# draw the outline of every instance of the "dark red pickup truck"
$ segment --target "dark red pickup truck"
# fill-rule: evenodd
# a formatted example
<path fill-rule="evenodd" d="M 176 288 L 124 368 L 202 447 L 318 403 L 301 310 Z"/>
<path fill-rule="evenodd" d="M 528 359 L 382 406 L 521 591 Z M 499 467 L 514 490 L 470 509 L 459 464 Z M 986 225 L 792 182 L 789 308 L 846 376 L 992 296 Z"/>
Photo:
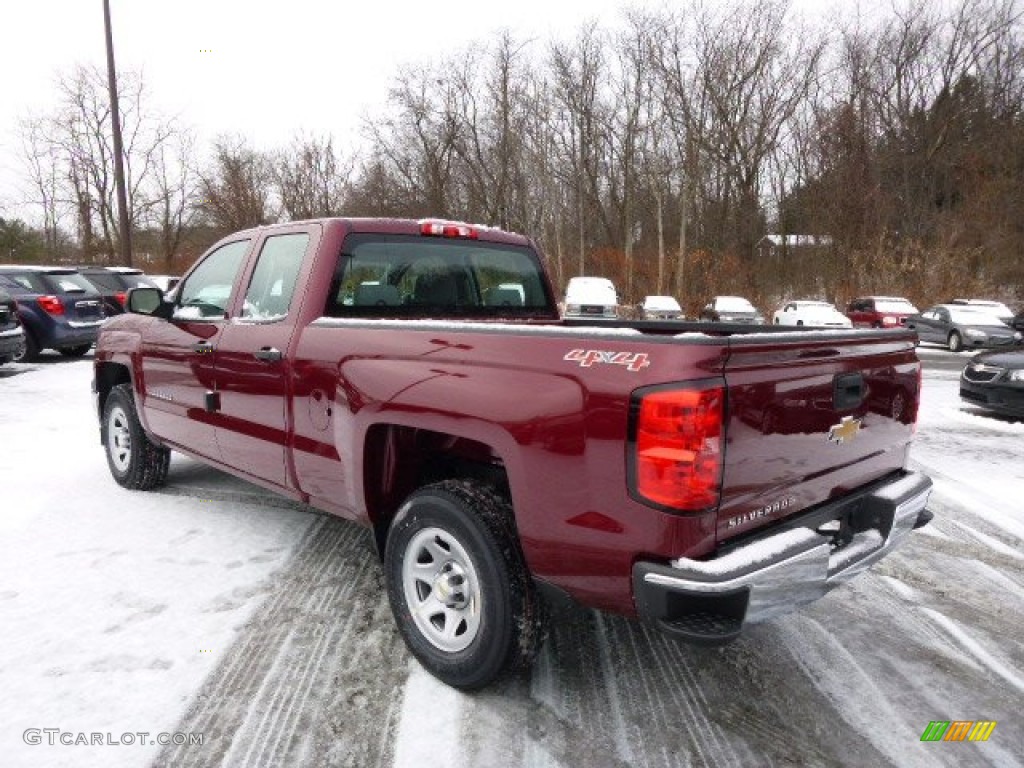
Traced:
<path fill-rule="evenodd" d="M 528 238 L 494 229 L 436 221 L 330 219 L 253 229 L 225 238 L 202 257 L 168 298 L 148 287 L 129 294 L 129 312 L 106 322 L 96 347 L 94 388 L 103 444 L 114 479 L 127 488 L 152 489 L 166 480 L 170 450 L 178 450 L 279 493 L 373 528 L 396 621 L 411 651 L 435 676 L 459 688 L 477 688 L 530 660 L 544 637 L 544 590 L 556 590 L 592 607 L 639 616 L 682 640 L 720 644 L 736 637 L 744 623 L 764 620 L 816 598 L 883 557 L 928 519 L 929 478 L 905 470 L 918 405 L 920 374 L 913 332 L 813 330 L 668 321 L 561 321 L 538 251 Z"/>

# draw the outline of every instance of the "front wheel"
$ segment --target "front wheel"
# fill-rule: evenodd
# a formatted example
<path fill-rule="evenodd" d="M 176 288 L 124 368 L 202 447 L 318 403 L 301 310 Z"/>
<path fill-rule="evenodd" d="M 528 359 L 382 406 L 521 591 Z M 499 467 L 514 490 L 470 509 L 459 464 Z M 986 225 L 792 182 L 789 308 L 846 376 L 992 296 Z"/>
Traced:
<path fill-rule="evenodd" d="M 40 348 L 34 337 L 30 331 L 26 328 L 24 336 L 23 342 L 13 357 L 14 362 L 22 363 L 35 361 L 40 355 Z"/>
<path fill-rule="evenodd" d="M 126 488 L 138 490 L 152 490 L 165 482 L 169 467 L 170 451 L 165 447 L 159 446 L 148 438 L 139 420 L 131 384 L 121 384 L 112 389 L 105 402 L 102 424 L 102 438 L 110 471 L 116 482 Z"/>
<path fill-rule="evenodd" d="M 510 672 L 529 665 L 542 642 L 544 625 L 541 601 L 528 574 L 515 530 L 511 505 L 489 488 L 474 482 L 449 480 L 424 487 L 412 494 L 398 512 L 388 533 L 384 561 L 389 601 L 399 629 L 410 651 L 431 674 L 449 685 L 466 690 L 479 689 Z"/>
<path fill-rule="evenodd" d="M 949 334 L 948 341 L 948 349 L 952 352 L 959 352 L 962 348 L 963 344 L 962 339 L 958 331 L 953 331 Z"/>

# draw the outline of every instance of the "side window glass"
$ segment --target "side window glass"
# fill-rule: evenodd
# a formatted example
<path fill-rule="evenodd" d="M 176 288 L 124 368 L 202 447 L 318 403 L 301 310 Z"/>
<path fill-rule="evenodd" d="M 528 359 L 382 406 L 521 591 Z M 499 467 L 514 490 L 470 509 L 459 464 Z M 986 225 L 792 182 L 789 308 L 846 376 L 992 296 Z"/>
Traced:
<path fill-rule="evenodd" d="M 273 321 L 283 319 L 288 313 L 291 303 L 299 270 L 310 239 L 308 233 L 294 233 L 269 237 L 263 245 L 245 296 L 241 317 L 257 321 Z"/>
<path fill-rule="evenodd" d="M 179 285 L 178 300 L 173 315 L 175 319 L 193 320 L 210 319 L 222 319 L 226 311 L 232 288 L 243 259 L 249 247 L 250 241 L 243 240 L 224 245 L 206 257 L 200 265 Z"/>

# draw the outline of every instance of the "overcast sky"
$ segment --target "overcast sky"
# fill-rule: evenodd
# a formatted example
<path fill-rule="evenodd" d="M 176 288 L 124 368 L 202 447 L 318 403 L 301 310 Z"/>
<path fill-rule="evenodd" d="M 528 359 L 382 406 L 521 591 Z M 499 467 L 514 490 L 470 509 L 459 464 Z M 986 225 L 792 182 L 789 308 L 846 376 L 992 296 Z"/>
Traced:
<path fill-rule="evenodd" d="M 110 0 L 118 69 L 143 71 L 151 108 L 177 115 L 197 130 L 202 146 L 219 133 L 240 133 L 262 149 L 283 145 L 300 130 L 319 135 L 333 133 L 343 147 L 356 141 L 360 117 L 381 107 L 397 67 L 436 58 L 509 28 L 519 39 L 570 38 L 588 18 L 612 26 L 627 6 L 663 7 L 665 0 L 512 0 L 500 3 L 475 0 L 444 0 L 428 3 L 401 0 L 278 0 Z M 0 215 L 30 213 L 18 205 L 23 183 L 16 126 L 20 117 L 53 109 L 55 78 L 78 63 L 105 66 L 102 0 L 6 0 L 3 11 L 4 32 L 0 52 Z M 835 0 L 796 0 L 796 6 L 811 13 L 834 4 Z"/>

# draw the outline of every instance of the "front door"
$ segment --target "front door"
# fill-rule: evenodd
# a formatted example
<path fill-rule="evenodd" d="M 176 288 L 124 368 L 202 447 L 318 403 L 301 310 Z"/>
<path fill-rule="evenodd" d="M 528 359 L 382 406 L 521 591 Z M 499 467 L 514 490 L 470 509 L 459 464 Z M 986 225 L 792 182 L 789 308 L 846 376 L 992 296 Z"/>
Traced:
<path fill-rule="evenodd" d="M 289 369 L 287 351 L 295 329 L 295 315 L 299 305 L 294 290 L 307 251 L 316 245 L 315 230 L 305 227 L 298 231 L 277 231 L 263 240 L 259 247 L 259 255 L 248 282 L 241 306 L 225 326 L 219 341 L 216 360 L 219 403 L 216 436 L 224 463 L 283 487 L 291 485 L 286 461 L 286 445 L 288 433 L 288 414 L 287 410 Z"/>
<path fill-rule="evenodd" d="M 208 254 L 180 285 L 171 320 L 152 318 L 143 332 L 141 351 L 144 396 L 141 404 L 150 430 L 161 439 L 216 460 L 220 459 L 215 440 L 210 396 L 217 389 L 214 377 L 215 351 L 225 325 L 226 309 L 242 263 L 250 244 L 250 240 L 240 240 L 222 246 Z"/>

